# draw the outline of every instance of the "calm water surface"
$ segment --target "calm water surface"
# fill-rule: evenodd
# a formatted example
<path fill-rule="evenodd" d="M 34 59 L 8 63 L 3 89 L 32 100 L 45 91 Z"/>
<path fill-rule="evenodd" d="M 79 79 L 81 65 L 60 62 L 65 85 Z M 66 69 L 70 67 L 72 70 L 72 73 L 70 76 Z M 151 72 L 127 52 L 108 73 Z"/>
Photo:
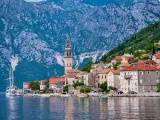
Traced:
<path fill-rule="evenodd" d="M 110 98 L 106 99 L 94 98 L 79 98 L 73 97 L 69 98 L 55 97 L 46 98 L 38 97 L 6 97 L 5 94 L 0 94 L 0 120 L 123 120 L 132 119 L 134 120 L 139 119 L 154 120 L 158 119 L 160 120 L 160 98 L 135 98 L 137 97 L 129 98 Z"/>

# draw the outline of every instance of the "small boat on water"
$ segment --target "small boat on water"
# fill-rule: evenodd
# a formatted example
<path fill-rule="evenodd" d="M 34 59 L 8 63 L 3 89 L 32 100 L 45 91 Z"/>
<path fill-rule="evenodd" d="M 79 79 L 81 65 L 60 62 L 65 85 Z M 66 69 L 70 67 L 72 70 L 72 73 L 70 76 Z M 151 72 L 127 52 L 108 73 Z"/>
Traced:
<path fill-rule="evenodd" d="M 99 97 L 99 93 L 92 92 L 87 94 L 90 96 L 93 97 Z"/>
<path fill-rule="evenodd" d="M 22 90 L 17 89 L 17 88 L 18 87 L 14 86 L 14 72 L 15 68 L 17 65 L 18 61 L 18 57 L 16 57 L 12 56 L 11 61 L 11 65 L 9 73 L 9 79 L 10 85 L 11 86 L 7 87 L 6 92 L 6 96 L 11 96 L 22 95 L 23 94 Z"/>
<path fill-rule="evenodd" d="M 6 96 L 16 96 L 17 90 L 18 89 L 14 86 L 11 86 L 7 88 L 6 91 Z"/>
<path fill-rule="evenodd" d="M 82 97 L 80 98 L 88 97 L 88 95 L 86 94 L 77 94 L 77 97 Z"/>
<path fill-rule="evenodd" d="M 72 95 L 68 94 L 62 94 L 61 97 L 70 97 Z"/>
<path fill-rule="evenodd" d="M 98 97 L 103 98 L 108 98 L 108 95 L 106 94 L 102 94 Z"/>

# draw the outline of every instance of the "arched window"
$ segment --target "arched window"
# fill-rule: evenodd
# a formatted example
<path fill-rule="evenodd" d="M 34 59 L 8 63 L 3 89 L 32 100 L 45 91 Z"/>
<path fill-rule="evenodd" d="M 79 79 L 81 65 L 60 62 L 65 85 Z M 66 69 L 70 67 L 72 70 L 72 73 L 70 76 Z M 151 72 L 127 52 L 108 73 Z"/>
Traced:
<path fill-rule="evenodd" d="M 67 51 L 67 57 L 69 55 Z"/>

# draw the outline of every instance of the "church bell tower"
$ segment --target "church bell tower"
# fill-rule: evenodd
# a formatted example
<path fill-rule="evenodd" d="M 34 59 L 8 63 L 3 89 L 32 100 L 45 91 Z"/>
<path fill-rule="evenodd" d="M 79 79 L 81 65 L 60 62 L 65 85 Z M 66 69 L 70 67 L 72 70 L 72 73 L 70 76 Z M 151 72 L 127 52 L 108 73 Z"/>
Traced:
<path fill-rule="evenodd" d="M 72 70 L 72 50 L 71 46 L 70 39 L 71 38 L 67 37 L 65 48 L 64 59 L 64 71 L 66 75 L 67 73 L 68 70 Z"/>

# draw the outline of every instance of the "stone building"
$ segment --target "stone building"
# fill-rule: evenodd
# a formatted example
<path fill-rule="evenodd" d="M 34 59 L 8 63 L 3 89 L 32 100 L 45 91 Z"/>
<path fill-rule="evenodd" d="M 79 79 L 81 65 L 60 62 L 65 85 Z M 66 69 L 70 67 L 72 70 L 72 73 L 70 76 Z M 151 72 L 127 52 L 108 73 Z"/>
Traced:
<path fill-rule="evenodd" d="M 134 91 L 138 93 L 155 92 L 156 92 L 156 86 L 158 82 L 159 84 L 160 74 L 160 69 L 156 67 L 158 66 L 155 64 L 146 64 L 149 62 L 140 61 L 133 66 L 125 68 L 120 71 L 120 90 L 124 92 L 124 93 L 128 93 L 130 91 Z"/>
<path fill-rule="evenodd" d="M 120 89 L 120 79 L 119 78 L 120 74 L 120 70 L 117 70 L 111 69 L 107 75 L 107 82 L 108 86 L 111 86 L 115 88 Z"/>
<path fill-rule="evenodd" d="M 107 75 L 111 69 L 109 68 L 105 68 L 107 69 L 104 69 L 99 72 L 98 73 L 97 77 L 99 84 L 101 84 L 107 81 Z"/>

